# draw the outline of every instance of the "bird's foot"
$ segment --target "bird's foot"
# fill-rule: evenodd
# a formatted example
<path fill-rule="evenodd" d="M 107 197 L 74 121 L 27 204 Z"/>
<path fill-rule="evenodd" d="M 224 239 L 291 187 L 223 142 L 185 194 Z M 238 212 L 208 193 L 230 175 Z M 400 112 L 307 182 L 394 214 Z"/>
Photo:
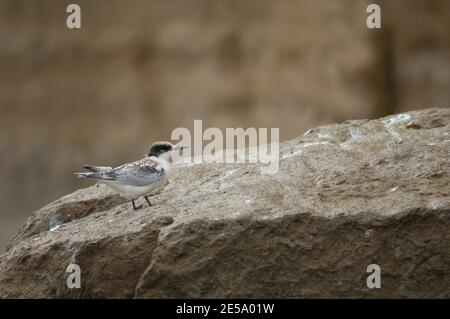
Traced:
<path fill-rule="evenodd" d="M 145 196 L 144 197 L 147 202 L 149 206 L 150 207 L 155 206 L 155 203 L 151 202 L 148 197 L 147 195 Z"/>
<path fill-rule="evenodd" d="M 143 205 L 136 206 L 134 200 L 132 200 L 133 209 L 135 210 L 135 211 L 143 208 Z"/>

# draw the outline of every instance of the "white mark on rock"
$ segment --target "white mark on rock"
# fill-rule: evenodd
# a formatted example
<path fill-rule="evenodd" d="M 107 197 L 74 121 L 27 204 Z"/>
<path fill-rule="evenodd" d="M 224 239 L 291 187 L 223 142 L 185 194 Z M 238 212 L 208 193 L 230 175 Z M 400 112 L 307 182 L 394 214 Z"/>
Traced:
<path fill-rule="evenodd" d="M 282 156 L 282 159 L 288 158 L 302 154 L 306 148 L 317 145 L 323 145 L 330 144 L 330 143 L 326 141 L 322 141 L 320 142 L 315 142 L 305 143 L 298 146 L 291 152 Z"/>
<path fill-rule="evenodd" d="M 385 124 L 385 125 L 390 126 L 403 123 L 408 121 L 412 118 L 410 114 L 400 114 L 392 116 L 391 116 L 381 121 Z"/>
<path fill-rule="evenodd" d="M 49 227 L 50 231 L 54 231 L 58 229 L 62 224 L 62 223 L 58 218 L 54 217 L 52 217 L 49 223 Z"/>
<path fill-rule="evenodd" d="M 53 231 L 51 232 L 55 231 L 59 228 L 60 228 L 61 225 L 57 225 L 55 226 L 50 228 L 50 231 Z"/>
<path fill-rule="evenodd" d="M 394 192 L 398 190 L 398 186 L 394 187 L 393 187 L 389 189 L 390 194 L 391 193 Z"/>

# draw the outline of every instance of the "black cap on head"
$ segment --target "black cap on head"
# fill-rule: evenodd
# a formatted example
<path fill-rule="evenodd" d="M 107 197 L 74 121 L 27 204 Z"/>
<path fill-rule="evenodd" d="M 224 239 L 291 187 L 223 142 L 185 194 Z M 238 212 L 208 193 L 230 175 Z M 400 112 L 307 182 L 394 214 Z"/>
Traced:
<path fill-rule="evenodd" d="M 174 145 L 168 142 L 155 142 L 151 147 L 147 155 L 149 157 L 151 156 L 158 157 L 162 154 L 172 151 L 174 149 Z"/>

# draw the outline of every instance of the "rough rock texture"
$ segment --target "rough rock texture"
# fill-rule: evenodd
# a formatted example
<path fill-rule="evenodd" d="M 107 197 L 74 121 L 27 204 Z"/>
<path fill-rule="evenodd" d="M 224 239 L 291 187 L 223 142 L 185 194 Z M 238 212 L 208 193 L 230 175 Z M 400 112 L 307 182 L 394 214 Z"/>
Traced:
<path fill-rule="evenodd" d="M 131 206 L 104 186 L 86 188 L 64 197 L 34 213 L 11 242 L 6 252 L 0 256 L 0 297 L 121 297 L 130 298 L 205 297 L 443 297 L 450 298 L 450 109 L 431 109 L 401 114 L 373 121 L 361 120 L 315 128 L 302 137 L 281 144 L 280 171 L 273 175 L 260 175 L 260 164 L 217 165 L 203 164 L 175 168 L 169 184 L 153 198 L 157 205 L 137 212 L 130 210 Z M 82 288 L 70 290 L 66 286 L 66 266 L 76 262 L 82 269 Z M 373 263 L 381 266 L 382 288 L 370 290 L 366 287 L 367 266 Z M 64 222 L 59 228 L 49 231 L 49 223 Z"/>

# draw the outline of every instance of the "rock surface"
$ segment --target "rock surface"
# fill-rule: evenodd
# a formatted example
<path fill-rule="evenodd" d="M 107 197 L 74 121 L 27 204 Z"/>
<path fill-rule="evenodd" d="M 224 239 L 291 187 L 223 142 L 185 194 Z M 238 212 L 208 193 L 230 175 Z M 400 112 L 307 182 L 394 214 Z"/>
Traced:
<path fill-rule="evenodd" d="M 124 298 L 245 297 L 275 298 L 322 297 L 450 297 L 450 109 L 430 109 L 422 111 L 400 114 L 378 120 L 360 120 L 316 128 L 301 137 L 282 144 L 280 148 L 280 167 L 278 173 L 271 175 L 260 175 L 260 164 L 237 164 L 233 165 L 201 164 L 185 167 L 175 167 L 169 183 L 161 193 L 153 196 L 156 206 L 133 212 L 129 203 L 117 196 L 105 186 L 89 187 L 64 197 L 35 212 L 12 240 L 6 252 L 0 256 L 0 297 L 67 298 L 119 297 Z M 76 262 L 81 268 L 81 289 L 66 288 L 66 266 Z M 382 289 L 367 289 L 368 264 L 381 265 Z"/>

